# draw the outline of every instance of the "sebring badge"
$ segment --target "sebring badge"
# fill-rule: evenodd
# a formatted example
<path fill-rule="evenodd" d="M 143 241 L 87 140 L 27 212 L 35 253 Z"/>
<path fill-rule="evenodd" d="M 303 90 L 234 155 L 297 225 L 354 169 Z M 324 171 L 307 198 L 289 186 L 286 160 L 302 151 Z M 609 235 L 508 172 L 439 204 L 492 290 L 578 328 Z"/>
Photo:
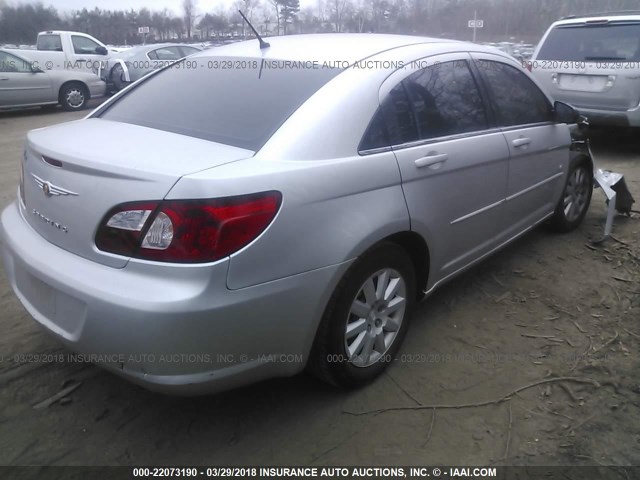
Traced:
<path fill-rule="evenodd" d="M 32 214 L 34 215 L 47 224 L 65 233 L 68 233 L 68 227 L 47 217 L 36 209 L 32 209 Z"/>
<path fill-rule="evenodd" d="M 76 196 L 79 194 L 71 191 L 54 185 L 50 182 L 42 179 L 36 175 L 32 173 L 32 177 L 34 178 L 35 182 L 42 190 L 45 196 L 49 197 L 54 196 L 67 196 L 69 195 Z"/>

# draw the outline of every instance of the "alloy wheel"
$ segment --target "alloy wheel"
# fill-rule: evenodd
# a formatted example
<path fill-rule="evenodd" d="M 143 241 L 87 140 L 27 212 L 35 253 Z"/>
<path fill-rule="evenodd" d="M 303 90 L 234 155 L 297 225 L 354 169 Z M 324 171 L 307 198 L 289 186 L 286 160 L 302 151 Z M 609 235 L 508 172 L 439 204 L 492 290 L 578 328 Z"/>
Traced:
<path fill-rule="evenodd" d="M 578 167 L 571 173 L 566 186 L 564 194 L 563 210 L 567 221 L 572 222 L 579 218 L 587 206 L 589 195 L 590 182 L 585 167 Z"/>
<path fill-rule="evenodd" d="M 398 271 L 390 268 L 386 268 L 375 273 L 368 278 L 360 288 L 351 305 L 346 324 L 345 337 L 345 349 L 350 363 L 357 367 L 367 367 L 377 362 L 387 351 L 393 343 L 401 327 L 405 314 L 407 291 L 406 283 Z"/>

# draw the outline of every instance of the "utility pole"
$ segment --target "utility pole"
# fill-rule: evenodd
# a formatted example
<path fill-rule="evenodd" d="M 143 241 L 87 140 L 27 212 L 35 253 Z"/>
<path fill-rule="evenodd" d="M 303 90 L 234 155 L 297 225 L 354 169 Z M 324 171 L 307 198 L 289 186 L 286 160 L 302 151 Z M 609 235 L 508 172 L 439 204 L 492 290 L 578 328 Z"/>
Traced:
<path fill-rule="evenodd" d="M 474 14 L 473 33 L 473 41 L 475 44 L 476 40 L 477 22 L 477 10 L 474 10 Z"/>

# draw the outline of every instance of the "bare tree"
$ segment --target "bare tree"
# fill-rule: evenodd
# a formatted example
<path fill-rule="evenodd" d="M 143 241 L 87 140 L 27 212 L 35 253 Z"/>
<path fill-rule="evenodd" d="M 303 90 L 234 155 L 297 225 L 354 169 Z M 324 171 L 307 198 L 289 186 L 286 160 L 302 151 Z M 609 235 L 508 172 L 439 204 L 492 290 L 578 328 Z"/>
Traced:
<path fill-rule="evenodd" d="M 278 0 L 280 7 L 280 18 L 282 19 L 283 27 L 283 32 L 285 36 L 287 33 L 288 24 L 293 22 L 297 17 L 300 10 L 300 4 L 299 0 Z"/>
<path fill-rule="evenodd" d="M 280 19 L 281 21 L 280 12 L 280 0 L 267 0 L 269 4 L 270 5 L 275 9 L 276 21 L 276 35 L 280 35 Z"/>
<path fill-rule="evenodd" d="M 350 0 L 332 0 L 332 6 L 331 4 L 332 11 L 333 21 L 334 19 L 335 32 L 339 33 L 342 32 L 343 27 L 343 23 L 344 17 L 346 10 L 352 7 Z"/>
<path fill-rule="evenodd" d="M 195 12 L 196 10 L 196 4 L 195 0 L 183 0 L 182 4 L 184 15 L 184 23 L 186 30 L 188 39 L 191 40 L 192 30 L 195 22 L 196 16 Z"/>
<path fill-rule="evenodd" d="M 258 0 L 235 0 L 233 6 L 233 10 L 237 13 L 238 10 L 242 11 L 249 21 L 253 23 L 253 14 L 255 9 L 258 4 Z M 247 27 L 246 23 L 242 20 L 242 36 L 245 37 L 247 32 Z"/>
<path fill-rule="evenodd" d="M 606 10 L 622 10 L 638 8 L 638 0 L 505 0 L 311 0 L 305 3 L 305 10 L 298 15 L 298 2 L 291 0 L 234 0 L 235 15 L 231 16 L 221 1 L 199 25 L 208 36 L 225 34 L 233 29 L 247 33 L 247 26 L 237 19 L 237 10 L 242 10 L 257 28 L 265 34 L 289 33 L 293 25 L 299 32 L 383 32 L 423 34 L 469 40 L 471 35 L 468 23 L 476 10 L 479 19 L 484 19 L 484 26 L 478 33 L 483 41 L 517 40 L 535 44 L 552 22 L 565 15 L 580 15 Z M 196 13 L 197 0 L 181 0 L 182 10 L 178 17 L 168 11 L 128 10 L 81 9 L 68 13 L 59 12 L 54 7 L 45 7 L 38 0 L 0 0 L 0 43 L 34 43 L 38 31 L 56 29 L 82 31 L 93 35 L 107 43 L 124 44 L 137 43 L 142 40 L 137 33 L 137 26 L 151 26 L 154 35 L 149 40 L 167 40 L 175 38 L 192 37 L 198 17 Z"/>

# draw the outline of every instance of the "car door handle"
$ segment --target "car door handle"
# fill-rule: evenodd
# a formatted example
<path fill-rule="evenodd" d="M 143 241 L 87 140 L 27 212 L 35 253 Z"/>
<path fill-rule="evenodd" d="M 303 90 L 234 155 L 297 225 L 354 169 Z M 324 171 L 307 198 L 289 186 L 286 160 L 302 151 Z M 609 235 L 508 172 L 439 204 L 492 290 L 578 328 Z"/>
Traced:
<path fill-rule="evenodd" d="M 434 152 L 429 154 L 426 156 L 418 159 L 414 161 L 417 168 L 421 168 L 429 166 L 430 167 L 436 169 L 440 167 L 442 163 L 446 162 L 448 158 L 448 154 L 438 154 Z"/>
<path fill-rule="evenodd" d="M 512 140 L 512 145 L 517 148 L 520 147 L 528 145 L 531 143 L 531 138 L 521 137 L 516 139 Z"/>
<path fill-rule="evenodd" d="M 10 78 L 4 77 L 0 77 L 0 81 L 8 81 L 9 79 Z"/>

